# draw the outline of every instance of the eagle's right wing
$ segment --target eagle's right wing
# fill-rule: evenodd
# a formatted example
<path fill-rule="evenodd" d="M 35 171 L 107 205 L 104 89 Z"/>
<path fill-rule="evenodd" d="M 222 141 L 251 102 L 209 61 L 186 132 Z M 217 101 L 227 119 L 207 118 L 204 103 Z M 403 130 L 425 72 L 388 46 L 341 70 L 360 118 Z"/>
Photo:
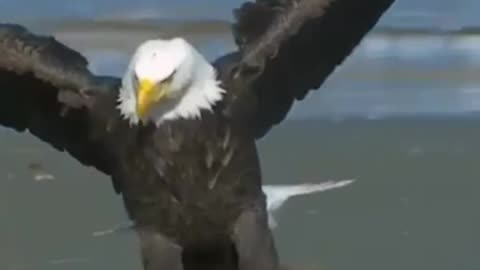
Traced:
<path fill-rule="evenodd" d="M 110 176 L 113 163 L 109 150 L 109 145 L 115 145 L 115 137 L 111 135 L 123 122 L 116 108 L 117 93 L 120 85 L 120 80 L 116 78 L 102 77 L 95 76 L 88 70 L 87 61 L 82 55 L 50 37 L 34 35 L 21 26 L 10 24 L 0 24 L 0 125 L 15 129 L 20 132 L 27 130 L 42 140 L 50 144 L 60 151 L 66 151 L 82 163 L 94 167 Z"/>

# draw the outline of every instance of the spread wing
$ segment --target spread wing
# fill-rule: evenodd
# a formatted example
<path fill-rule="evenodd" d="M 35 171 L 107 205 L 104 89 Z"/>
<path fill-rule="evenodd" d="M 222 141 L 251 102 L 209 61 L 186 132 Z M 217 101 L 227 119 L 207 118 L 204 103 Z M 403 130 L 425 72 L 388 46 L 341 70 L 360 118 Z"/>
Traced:
<path fill-rule="evenodd" d="M 109 154 L 108 144 L 114 144 L 114 136 L 110 136 L 121 119 L 116 109 L 116 98 L 120 82 L 117 78 L 98 77 L 91 74 L 87 67 L 88 63 L 83 56 L 52 38 L 34 35 L 21 26 L 9 24 L 0 24 L 0 125 L 15 129 L 20 132 L 27 130 L 42 140 L 50 144 L 59 150 L 66 151 L 83 164 L 92 166 L 107 174 L 111 173 L 112 160 Z"/>
<path fill-rule="evenodd" d="M 223 57 L 216 61 L 222 81 L 232 88 L 243 88 L 232 95 L 243 96 L 246 89 L 254 91 L 256 97 L 256 112 L 254 117 L 257 137 L 262 137 L 271 127 L 284 119 L 295 100 L 302 100 L 310 90 L 317 89 L 334 70 L 352 51 L 395 0 L 371 0 L 367 1 L 353 0 L 258 0 L 254 2 L 247 2 L 234 12 L 236 20 L 233 26 L 234 38 L 239 48 L 238 52 Z"/>

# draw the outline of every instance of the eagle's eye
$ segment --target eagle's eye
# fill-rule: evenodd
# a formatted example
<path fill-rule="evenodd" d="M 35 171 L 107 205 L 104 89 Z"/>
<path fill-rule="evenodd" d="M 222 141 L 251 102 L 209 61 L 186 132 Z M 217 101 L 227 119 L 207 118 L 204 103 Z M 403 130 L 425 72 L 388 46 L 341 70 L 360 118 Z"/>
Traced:
<path fill-rule="evenodd" d="M 133 87 L 134 89 L 138 89 L 139 85 L 139 81 L 138 77 L 136 73 L 133 73 L 132 82 Z"/>
<path fill-rule="evenodd" d="M 175 75 L 177 70 L 174 70 L 171 74 L 160 82 L 160 83 L 164 84 L 162 83 L 170 83 L 173 79 L 174 75 Z"/>

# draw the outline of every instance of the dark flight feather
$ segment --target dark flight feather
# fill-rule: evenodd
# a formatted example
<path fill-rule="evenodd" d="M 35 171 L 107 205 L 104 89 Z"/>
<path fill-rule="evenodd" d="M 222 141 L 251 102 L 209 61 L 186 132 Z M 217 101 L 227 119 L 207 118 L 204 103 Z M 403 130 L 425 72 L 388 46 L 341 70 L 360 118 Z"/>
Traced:
<path fill-rule="evenodd" d="M 52 38 L 34 35 L 21 26 L 9 24 L 0 24 L 0 91 L 2 98 L 0 102 L 0 124 L 21 131 L 28 130 L 34 135 L 47 142 L 60 151 L 66 151 L 85 165 L 92 166 L 107 174 L 111 174 L 112 158 L 107 150 L 107 143 L 114 144 L 115 137 L 111 136 L 113 127 L 119 123 L 118 113 L 114 112 L 118 88 L 120 83 L 118 79 L 106 77 L 97 77 L 91 74 L 87 67 L 88 63 L 83 56 Z"/>
<path fill-rule="evenodd" d="M 352 51 L 377 22 L 381 16 L 390 6 L 395 1 L 391 0 L 371 0 L 367 1 L 351 0 L 258 0 L 254 2 L 247 2 L 234 12 L 237 21 L 233 24 L 234 37 L 240 51 L 239 62 L 233 70 L 231 76 L 242 81 L 243 88 L 253 90 L 257 96 L 257 112 L 255 116 L 257 137 L 263 137 L 272 126 L 277 124 L 285 118 L 295 100 L 302 100 L 310 90 L 318 88 L 335 69 Z"/>

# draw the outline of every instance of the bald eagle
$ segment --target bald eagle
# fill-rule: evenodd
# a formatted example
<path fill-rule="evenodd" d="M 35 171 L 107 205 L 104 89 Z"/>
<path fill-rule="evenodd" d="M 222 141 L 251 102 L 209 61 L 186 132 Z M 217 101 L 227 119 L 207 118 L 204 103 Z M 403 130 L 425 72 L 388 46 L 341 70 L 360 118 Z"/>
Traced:
<path fill-rule="evenodd" d="M 278 268 L 278 260 L 271 233 L 268 227 L 265 200 L 261 187 L 261 177 L 256 141 L 284 119 L 295 100 L 302 100 L 309 90 L 317 89 L 334 69 L 344 60 L 389 7 L 394 0 L 259 0 L 246 3 L 234 11 L 233 35 L 239 50 L 220 57 L 212 65 L 191 45 L 182 38 L 148 40 L 141 44 L 134 54 L 122 79 L 95 75 L 87 69 L 88 62 L 82 55 L 50 37 L 35 35 L 20 25 L 0 24 L 0 124 L 18 131 L 27 131 L 61 151 L 66 151 L 83 164 L 92 166 L 110 177 L 116 191 L 122 195 L 125 207 L 139 237 L 144 270 L 213 269 L 273 270 Z"/>

